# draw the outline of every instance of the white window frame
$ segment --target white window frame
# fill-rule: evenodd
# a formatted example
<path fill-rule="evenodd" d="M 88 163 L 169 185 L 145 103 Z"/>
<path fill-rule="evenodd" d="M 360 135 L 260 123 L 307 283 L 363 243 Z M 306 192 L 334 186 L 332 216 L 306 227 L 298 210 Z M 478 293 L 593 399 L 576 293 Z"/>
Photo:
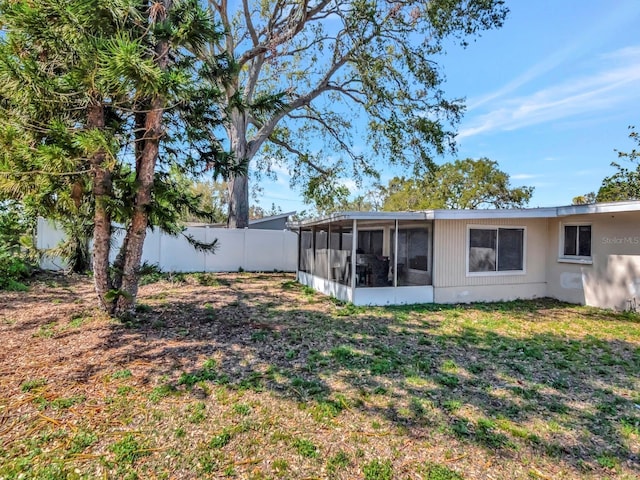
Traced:
<path fill-rule="evenodd" d="M 560 263 L 592 264 L 593 248 L 593 224 L 590 222 L 560 222 L 559 227 L 559 240 L 558 257 L 557 261 Z M 587 256 L 573 255 L 564 255 L 565 239 L 565 226 L 573 226 L 578 227 L 578 233 L 580 226 L 587 226 L 591 227 L 591 255 Z M 577 248 L 579 247 L 579 236 L 575 239 L 578 243 Z"/>
<path fill-rule="evenodd" d="M 527 271 L 527 227 L 519 225 L 483 225 L 467 224 L 465 256 L 466 268 L 466 277 L 499 276 L 526 275 Z M 498 259 L 498 250 L 499 234 L 496 232 L 496 271 L 476 272 L 469 272 L 469 265 L 470 240 L 470 231 L 473 229 L 489 230 L 512 229 L 523 229 L 523 261 L 522 270 L 497 271 Z"/>

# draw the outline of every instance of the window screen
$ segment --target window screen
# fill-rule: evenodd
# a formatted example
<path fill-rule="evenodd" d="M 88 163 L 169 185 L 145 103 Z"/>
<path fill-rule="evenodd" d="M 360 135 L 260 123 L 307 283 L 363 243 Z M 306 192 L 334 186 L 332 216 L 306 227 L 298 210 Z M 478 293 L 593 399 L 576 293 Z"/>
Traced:
<path fill-rule="evenodd" d="M 326 231 L 324 230 L 317 230 L 316 233 L 316 241 L 315 245 L 316 251 L 322 249 L 326 249 L 328 245 L 328 235 Z"/>
<path fill-rule="evenodd" d="M 523 270 L 523 253 L 524 229 L 498 229 L 498 271 L 519 271 Z"/>
<path fill-rule="evenodd" d="M 493 229 L 470 229 L 469 268 L 469 272 L 484 272 L 495 271 L 496 263 L 496 248 L 497 230 Z"/>
<path fill-rule="evenodd" d="M 428 232 L 424 229 L 411 229 L 407 231 L 407 248 L 408 252 L 409 268 L 426 271 L 428 270 Z"/>
<path fill-rule="evenodd" d="M 564 255 L 571 256 L 575 256 L 577 253 L 577 241 L 578 231 L 577 226 L 565 226 L 564 229 L 565 234 L 564 237 Z"/>
<path fill-rule="evenodd" d="M 299 270 L 305 272 L 311 272 L 312 270 L 314 257 L 313 246 L 313 232 L 310 230 L 302 230 L 300 237 L 299 267 Z"/>
<path fill-rule="evenodd" d="M 563 256 L 572 256 L 591 257 L 591 225 L 564 225 L 564 235 Z"/>
<path fill-rule="evenodd" d="M 524 228 L 488 228 L 486 229 L 469 229 L 469 272 L 524 271 Z"/>
<path fill-rule="evenodd" d="M 578 256 L 591 256 L 591 226 L 589 225 L 578 226 Z"/>

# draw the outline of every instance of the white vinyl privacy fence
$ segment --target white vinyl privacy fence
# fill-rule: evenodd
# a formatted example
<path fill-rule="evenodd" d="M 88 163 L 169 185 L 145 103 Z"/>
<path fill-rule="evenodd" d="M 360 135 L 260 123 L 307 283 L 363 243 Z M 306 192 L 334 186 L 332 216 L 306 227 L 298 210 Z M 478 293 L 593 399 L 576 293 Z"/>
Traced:
<path fill-rule="evenodd" d="M 238 230 L 208 227 L 188 227 L 184 233 L 203 243 L 209 243 L 218 238 L 218 248 L 214 254 L 197 251 L 182 235 L 174 237 L 158 231 L 148 230 L 144 245 L 142 261 L 158 265 L 163 272 L 220 272 L 244 270 L 249 271 L 283 271 L 292 272 L 296 270 L 297 262 L 297 234 L 284 230 L 269 230 L 247 229 Z M 37 248 L 43 250 L 55 247 L 64 237 L 63 232 L 47 220 L 38 219 Z M 60 259 L 45 257 L 40 266 L 45 269 L 56 270 L 65 268 Z M 113 260 L 120 246 L 124 232 L 116 237 L 111 251 Z"/>

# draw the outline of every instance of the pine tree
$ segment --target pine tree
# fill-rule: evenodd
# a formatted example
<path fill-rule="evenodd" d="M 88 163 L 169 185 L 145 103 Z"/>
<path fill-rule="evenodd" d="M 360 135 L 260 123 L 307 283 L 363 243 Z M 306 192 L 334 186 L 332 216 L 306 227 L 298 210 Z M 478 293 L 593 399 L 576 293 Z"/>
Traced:
<path fill-rule="evenodd" d="M 211 126 L 200 123 L 193 109 L 209 115 L 211 122 L 215 121 L 214 90 L 200 87 L 199 76 L 212 69 L 201 61 L 204 46 L 217 36 L 211 19 L 196 1 L 77 0 L 7 1 L 0 1 L 3 35 L 0 43 L 0 145 L 6 148 L 0 154 L 0 195 L 39 203 L 43 212 L 63 218 L 75 215 L 92 225 L 94 283 L 101 306 L 110 313 L 124 315 L 133 312 L 138 288 L 138 273 L 147 227 L 159 226 L 173 233 L 179 232 L 179 208 L 196 204 L 194 197 L 181 195 L 167 176 L 168 165 L 174 164 L 186 171 L 210 169 L 217 173 L 225 171 L 227 161 L 210 132 Z M 124 225 L 126 234 L 113 266 L 109 261 L 114 221 Z M 161 199 L 174 195 L 170 206 Z"/>

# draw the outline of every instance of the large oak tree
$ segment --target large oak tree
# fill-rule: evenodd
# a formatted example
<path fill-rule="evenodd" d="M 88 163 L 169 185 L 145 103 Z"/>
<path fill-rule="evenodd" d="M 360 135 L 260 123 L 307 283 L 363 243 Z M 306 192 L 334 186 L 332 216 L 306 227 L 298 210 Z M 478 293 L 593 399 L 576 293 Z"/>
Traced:
<path fill-rule="evenodd" d="M 209 0 L 209 4 L 224 28 L 224 37 L 210 45 L 209 55 L 221 65 L 230 67 L 232 75 L 219 85 L 223 92 L 221 106 L 226 115 L 225 129 L 228 148 L 238 165 L 244 166 L 256 158 L 256 167 L 268 173 L 277 164 L 286 165 L 294 181 L 304 185 L 306 196 L 329 195 L 337 177 L 348 177 L 358 180 L 367 175 L 376 176 L 375 162 L 381 159 L 385 162 L 419 167 L 431 166 L 433 155 L 443 153 L 453 145 L 454 127 L 463 109 L 461 101 L 446 99 L 440 87 L 443 79 L 436 62 L 447 39 L 464 40 L 480 31 L 501 26 L 507 12 L 502 0 L 278 0 L 250 1 Z M 229 178 L 229 226 L 242 228 L 248 225 L 249 189 L 247 173 L 239 173 Z M 362 130 L 353 121 L 361 116 L 367 119 Z M 364 142 L 372 153 L 361 154 Z"/>
<path fill-rule="evenodd" d="M 383 210 L 394 211 L 436 209 L 517 208 L 521 208 L 527 205 L 533 193 L 533 187 L 514 187 L 510 185 L 509 175 L 498 168 L 497 162 L 484 158 L 476 160 L 468 159 L 443 164 L 424 176 L 416 178 L 393 178 L 383 190 Z"/>

